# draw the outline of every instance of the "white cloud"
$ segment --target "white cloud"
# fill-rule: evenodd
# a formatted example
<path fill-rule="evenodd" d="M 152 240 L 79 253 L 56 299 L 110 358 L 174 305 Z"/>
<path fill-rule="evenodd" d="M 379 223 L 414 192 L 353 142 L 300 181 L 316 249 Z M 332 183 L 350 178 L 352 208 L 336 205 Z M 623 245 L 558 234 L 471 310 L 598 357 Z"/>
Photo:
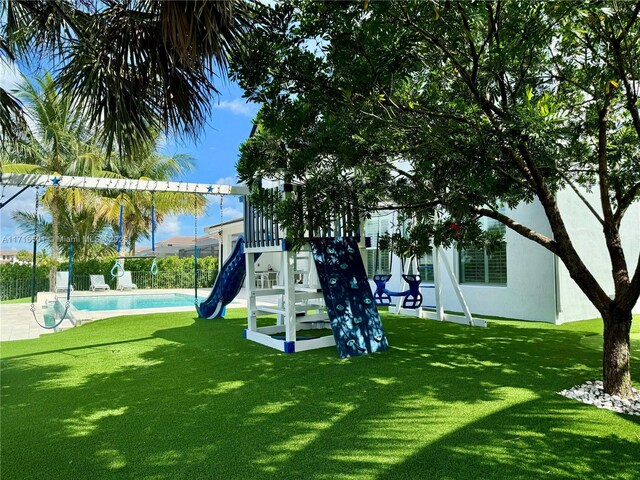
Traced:
<path fill-rule="evenodd" d="M 156 233 L 159 235 L 168 237 L 173 236 L 180 234 L 181 227 L 179 217 L 174 215 L 171 215 L 166 217 L 162 223 L 157 227 Z"/>
<path fill-rule="evenodd" d="M 238 180 L 237 177 L 233 176 L 227 176 L 225 177 L 221 177 L 217 179 L 214 183 L 214 184 L 223 185 L 234 185 L 238 184 Z"/>
<path fill-rule="evenodd" d="M 259 107 L 258 105 L 254 103 L 248 102 L 240 98 L 237 98 L 229 101 L 225 100 L 220 101 L 214 108 L 219 109 L 229 110 L 232 114 L 246 116 L 250 117 L 254 117 L 258 111 Z"/>
<path fill-rule="evenodd" d="M 13 63 L 7 63 L 0 60 L 0 88 L 9 91 L 15 89 L 18 84 L 22 81 L 22 76 L 17 66 Z"/>
<path fill-rule="evenodd" d="M 232 220 L 241 217 L 243 217 L 243 211 L 234 207 L 224 207 L 223 210 L 223 220 L 226 221 Z"/>

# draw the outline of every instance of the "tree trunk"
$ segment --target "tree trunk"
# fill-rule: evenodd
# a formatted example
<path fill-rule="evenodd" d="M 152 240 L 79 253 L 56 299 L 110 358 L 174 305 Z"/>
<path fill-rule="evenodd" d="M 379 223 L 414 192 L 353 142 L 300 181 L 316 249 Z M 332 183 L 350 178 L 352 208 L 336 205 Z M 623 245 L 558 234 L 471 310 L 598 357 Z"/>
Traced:
<path fill-rule="evenodd" d="M 630 309 L 622 309 L 613 305 L 606 314 L 603 314 L 604 326 L 603 371 L 604 391 L 610 394 L 628 398 L 632 396 L 630 369 L 630 331 L 632 320 L 632 314 Z"/>
<path fill-rule="evenodd" d="M 56 284 L 56 275 L 58 267 L 59 255 L 59 248 L 58 241 L 59 231 L 58 206 L 57 201 L 58 199 L 57 192 L 54 192 L 50 208 L 52 219 L 52 231 L 51 254 L 51 265 L 49 271 L 50 291 L 55 292 L 58 286 Z"/>

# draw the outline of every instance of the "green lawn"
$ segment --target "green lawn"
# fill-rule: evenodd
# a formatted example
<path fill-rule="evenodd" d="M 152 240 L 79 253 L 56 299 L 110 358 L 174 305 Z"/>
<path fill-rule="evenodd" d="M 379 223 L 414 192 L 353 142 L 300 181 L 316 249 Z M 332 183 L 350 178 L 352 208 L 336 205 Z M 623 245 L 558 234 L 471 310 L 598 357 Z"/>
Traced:
<path fill-rule="evenodd" d="M 289 356 L 242 339 L 245 311 L 231 310 L 226 320 L 195 320 L 190 313 L 112 318 L 37 339 L 0 344 L 2 364 L 1 479 L 165 478 L 268 479 L 474 479 L 638 479 L 640 470 L 640 417 L 623 416 L 565 399 L 555 392 L 583 381 L 599 378 L 600 346 L 594 336 L 602 331 L 597 320 L 557 327 L 536 323 L 497 321 L 484 329 L 384 314 L 384 323 L 392 348 L 388 352 L 341 361 L 332 348 Z M 640 329 L 637 321 L 633 336 L 640 341 Z"/>
<path fill-rule="evenodd" d="M 26 303 L 30 303 L 31 301 L 31 297 L 22 297 L 24 298 L 20 298 L 8 300 L 4 300 L 0 301 L 0 304 L 7 304 Z"/>

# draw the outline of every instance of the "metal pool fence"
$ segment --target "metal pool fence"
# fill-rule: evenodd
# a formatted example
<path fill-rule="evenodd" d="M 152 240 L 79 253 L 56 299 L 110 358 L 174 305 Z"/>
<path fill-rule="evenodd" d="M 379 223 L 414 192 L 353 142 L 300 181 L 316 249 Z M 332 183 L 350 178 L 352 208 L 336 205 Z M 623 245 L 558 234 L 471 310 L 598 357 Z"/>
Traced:
<path fill-rule="evenodd" d="M 137 285 L 138 289 L 162 289 L 185 288 L 194 288 L 194 271 L 160 271 L 157 275 L 153 275 L 148 271 L 132 271 L 132 281 Z M 31 278 L 19 278 L 17 279 L 0 279 L 0 300 L 8 300 L 31 297 Z M 218 270 L 198 270 L 198 288 L 211 288 L 217 276 Z M 72 284 L 75 290 L 82 291 L 88 291 L 91 285 L 89 275 L 73 275 Z M 50 290 L 49 278 L 36 278 L 36 292 L 46 292 Z M 116 279 L 110 276 L 105 276 L 105 280 L 113 290 L 117 285 Z"/>

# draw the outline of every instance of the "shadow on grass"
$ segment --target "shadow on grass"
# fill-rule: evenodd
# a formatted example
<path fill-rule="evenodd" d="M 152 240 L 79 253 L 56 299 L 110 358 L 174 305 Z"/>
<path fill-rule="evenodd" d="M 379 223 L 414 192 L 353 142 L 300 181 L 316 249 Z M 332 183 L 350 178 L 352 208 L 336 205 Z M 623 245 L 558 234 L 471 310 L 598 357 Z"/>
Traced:
<path fill-rule="evenodd" d="M 68 347 L 31 356 L 27 351 L 4 358 L 2 376 L 2 478 L 11 478 L 303 478 L 559 478 L 636 478 L 639 467 L 640 428 L 637 419 L 599 410 L 560 397 L 555 392 L 599 375 L 600 353 L 579 343 L 586 332 L 504 322 L 484 329 L 385 315 L 384 322 L 392 347 L 389 352 L 340 361 L 333 347 L 289 356 L 241 339 L 243 311 L 237 311 L 234 318 L 218 321 L 192 320 L 189 315 L 149 316 L 134 323 L 134 317 L 116 318 L 77 329 Z M 117 336 L 125 330 L 130 340 Z"/>

